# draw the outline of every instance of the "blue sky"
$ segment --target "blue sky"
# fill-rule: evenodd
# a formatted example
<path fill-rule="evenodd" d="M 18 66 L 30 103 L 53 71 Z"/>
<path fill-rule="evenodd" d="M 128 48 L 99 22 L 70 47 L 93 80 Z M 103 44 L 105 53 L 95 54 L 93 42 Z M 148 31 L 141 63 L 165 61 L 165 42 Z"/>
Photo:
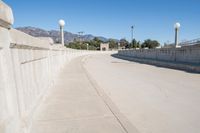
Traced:
<path fill-rule="evenodd" d="M 42 28 L 48 30 L 54 29 L 52 30 L 58 29 L 57 21 L 61 18 L 65 20 L 66 22 L 65 30 L 73 33 L 77 33 L 79 31 L 83 31 L 87 34 L 91 34 L 104 37 L 120 39 L 121 38 L 131 39 L 131 25 L 135 25 L 134 34 L 134 38 L 142 41 L 149 38 L 157 40 L 163 43 L 168 41 L 173 42 L 174 40 L 174 31 L 173 26 L 175 22 L 181 22 L 180 36 L 180 40 L 189 40 L 193 39 L 200 38 L 200 0 L 2 0 L 12 7 L 14 14 L 15 22 L 13 27 L 28 26 L 32 26 Z"/>

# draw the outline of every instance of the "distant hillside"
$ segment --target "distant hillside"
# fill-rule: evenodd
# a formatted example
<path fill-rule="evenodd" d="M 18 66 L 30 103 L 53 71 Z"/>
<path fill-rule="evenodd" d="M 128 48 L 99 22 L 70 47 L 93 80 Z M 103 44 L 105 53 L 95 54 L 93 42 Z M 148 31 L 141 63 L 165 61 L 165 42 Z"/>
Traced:
<path fill-rule="evenodd" d="M 47 31 L 43 29 L 32 27 L 18 27 L 20 28 L 16 28 L 16 29 L 26 33 L 32 36 L 37 37 L 50 37 L 54 40 L 55 44 L 57 42 L 59 42 L 60 34 L 60 32 L 56 30 L 53 30 Z M 75 34 L 65 31 L 64 34 L 65 43 L 73 42 L 75 38 L 76 39 L 79 39 L 79 35 L 77 34 Z M 89 41 L 95 38 L 95 36 L 88 34 L 89 35 L 84 35 L 80 36 L 81 40 L 88 41 Z M 108 38 L 102 37 L 97 37 L 101 40 L 105 42 L 109 40 Z"/>

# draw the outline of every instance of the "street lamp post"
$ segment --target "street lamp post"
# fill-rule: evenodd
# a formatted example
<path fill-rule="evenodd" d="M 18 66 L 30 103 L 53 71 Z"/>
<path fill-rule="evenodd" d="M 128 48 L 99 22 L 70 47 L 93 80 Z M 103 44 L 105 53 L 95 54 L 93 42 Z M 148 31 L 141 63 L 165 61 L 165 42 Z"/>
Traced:
<path fill-rule="evenodd" d="M 134 26 L 131 26 L 131 43 L 133 40 L 133 34 Z"/>
<path fill-rule="evenodd" d="M 86 46 L 87 44 L 87 49 L 88 51 L 88 46 L 89 44 L 87 42 Z"/>
<path fill-rule="evenodd" d="M 133 34 L 134 26 L 131 26 L 131 39 L 129 48 L 131 48 L 133 44 L 132 41 L 133 43 Z"/>
<path fill-rule="evenodd" d="M 174 26 L 175 30 L 175 47 L 178 47 L 178 32 L 180 27 L 180 23 L 177 22 L 177 24 L 176 22 Z"/>
<path fill-rule="evenodd" d="M 60 21 L 59 19 L 60 32 L 61 39 L 61 43 L 64 47 L 64 31 L 65 21 L 61 19 Z"/>

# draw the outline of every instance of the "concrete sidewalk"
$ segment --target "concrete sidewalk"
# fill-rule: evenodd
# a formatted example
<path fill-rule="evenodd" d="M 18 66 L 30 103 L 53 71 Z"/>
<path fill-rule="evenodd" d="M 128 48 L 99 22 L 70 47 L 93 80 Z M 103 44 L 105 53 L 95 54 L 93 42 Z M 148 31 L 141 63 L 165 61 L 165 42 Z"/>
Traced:
<path fill-rule="evenodd" d="M 62 73 L 57 81 L 56 85 L 51 91 L 48 95 L 45 101 L 39 107 L 34 119 L 32 128 L 30 133 L 125 133 L 128 131 L 123 126 L 123 125 L 120 121 L 115 115 L 111 108 L 102 98 L 98 93 L 89 79 L 82 65 L 82 61 L 81 61 L 84 57 L 79 58 L 75 59 L 66 66 Z"/>

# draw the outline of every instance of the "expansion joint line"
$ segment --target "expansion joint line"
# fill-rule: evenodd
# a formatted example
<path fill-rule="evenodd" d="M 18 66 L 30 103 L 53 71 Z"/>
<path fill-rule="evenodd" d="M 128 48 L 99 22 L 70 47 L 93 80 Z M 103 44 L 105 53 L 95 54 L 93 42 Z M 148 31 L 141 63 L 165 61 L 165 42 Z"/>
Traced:
<path fill-rule="evenodd" d="M 123 129 L 126 133 L 129 133 L 125 126 L 124 125 L 121 121 L 120 119 L 109 104 L 107 100 L 106 99 L 107 95 L 106 97 L 106 93 L 105 95 L 104 92 L 100 92 L 100 88 L 96 83 L 91 77 L 87 71 L 84 67 L 83 65 L 80 66 L 83 68 L 84 72 L 92 86 L 93 86 L 98 95 L 102 100 L 111 112 L 118 122 Z M 85 60 L 85 56 L 82 61 L 83 63 Z M 88 57 L 87 55 L 86 57 Z"/>

